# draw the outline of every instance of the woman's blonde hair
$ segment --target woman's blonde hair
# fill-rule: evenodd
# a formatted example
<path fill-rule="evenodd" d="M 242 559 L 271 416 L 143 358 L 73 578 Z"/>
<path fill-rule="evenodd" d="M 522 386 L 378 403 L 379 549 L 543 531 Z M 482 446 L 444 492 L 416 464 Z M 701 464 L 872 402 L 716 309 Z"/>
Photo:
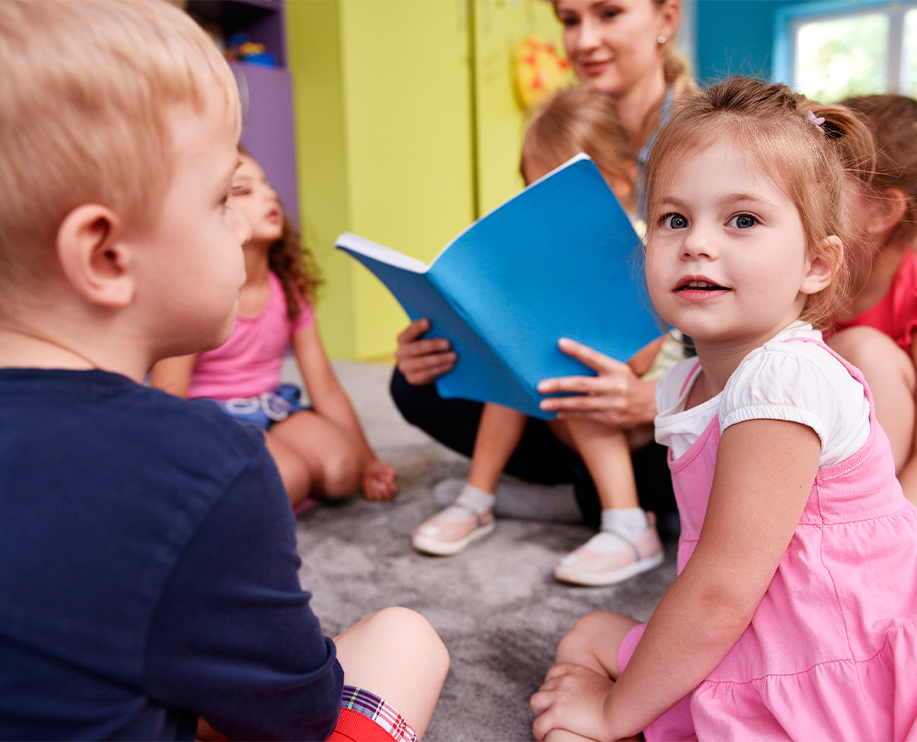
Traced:
<path fill-rule="evenodd" d="M 42 273 L 49 263 L 57 230 L 67 213 L 82 203 L 100 203 L 113 209 L 132 226 L 141 226 L 157 215 L 174 169 L 173 120 L 176 109 L 188 105 L 201 112 L 213 89 L 225 100 L 226 125 L 240 131 L 241 117 L 237 85 L 225 60 L 205 32 L 185 13 L 166 2 L 146 0 L 3 0 L 0 4 L 0 147 L 3 162 L 0 172 L 0 273 L 8 283 Z"/>
<path fill-rule="evenodd" d="M 523 140 L 521 161 L 536 161 L 554 168 L 581 152 L 590 156 L 610 186 L 615 182 L 628 184 L 632 191 L 634 178 L 633 152 L 626 133 L 621 125 L 616 105 L 609 97 L 597 93 L 586 86 L 578 85 L 558 92 L 531 114 Z"/>
<path fill-rule="evenodd" d="M 830 245 L 827 237 L 836 236 L 847 245 L 849 234 L 844 179 L 848 171 L 866 165 L 867 172 L 873 157 L 872 139 L 868 130 L 854 114 L 841 106 L 818 106 L 796 95 L 784 85 L 768 84 L 746 78 L 734 78 L 714 86 L 682 105 L 658 137 L 647 168 L 648 222 L 650 233 L 658 226 L 661 200 L 680 163 L 693 153 L 704 149 L 718 141 L 729 141 L 744 154 L 749 165 L 761 169 L 793 202 L 799 214 L 810 254 L 824 259 L 831 268 L 833 280 L 827 288 L 808 297 L 800 319 L 821 327 L 843 301 L 850 283 L 850 262 Z"/>

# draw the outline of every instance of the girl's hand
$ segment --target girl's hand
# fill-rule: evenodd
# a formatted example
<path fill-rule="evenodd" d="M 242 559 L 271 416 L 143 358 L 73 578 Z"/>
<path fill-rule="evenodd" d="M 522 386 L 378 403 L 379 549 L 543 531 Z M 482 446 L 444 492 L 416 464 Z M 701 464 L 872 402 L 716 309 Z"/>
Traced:
<path fill-rule="evenodd" d="M 551 394 L 560 392 L 573 393 L 578 396 L 554 397 L 542 400 L 540 406 L 542 410 L 558 412 L 560 418 L 572 415 L 583 416 L 618 429 L 631 429 L 654 421 L 656 413 L 655 391 L 656 381 L 642 381 L 629 366 L 570 339 L 564 338 L 557 343 L 562 351 L 597 371 L 597 377 L 577 376 L 546 379 L 539 383 L 538 391 L 543 394 Z"/>
<path fill-rule="evenodd" d="M 365 466 L 363 477 L 363 491 L 367 500 L 374 501 L 380 501 L 391 500 L 397 493 L 399 489 L 397 473 L 394 467 L 387 463 L 377 460 L 372 460 Z"/>
<path fill-rule="evenodd" d="M 541 687 L 530 699 L 530 705 L 536 717 L 533 727 L 533 736 L 541 742 L 552 729 L 562 729 L 593 740 L 609 740 L 604 720 L 605 703 L 614 686 L 614 682 L 607 676 L 585 666 L 573 664 L 557 664 L 549 670 Z"/>
<path fill-rule="evenodd" d="M 439 376 L 453 368 L 457 359 L 457 354 L 451 349 L 451 345 L 446 338 L 420 339 L 431 328 L 428 318 L 421 318 L 411 323 L 397 338 L 398 346 L 395 354 L 398 369 L 411 385 L 423 385 L 431 383 Z"/>

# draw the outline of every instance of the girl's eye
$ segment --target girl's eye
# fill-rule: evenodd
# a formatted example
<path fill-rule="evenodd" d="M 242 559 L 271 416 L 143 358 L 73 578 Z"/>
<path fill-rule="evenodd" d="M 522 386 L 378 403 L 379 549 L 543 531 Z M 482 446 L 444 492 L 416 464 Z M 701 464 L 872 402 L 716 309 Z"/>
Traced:
<path fill-rule="evenodd" d="M 620 12 L 617 8 L 607 8 L 602 11 L 601 16 L 603 20 L 609 20 L 615 18 Z"/>
<path fill-rule="evenodd" d="M 574 27 L 579 23 L 579 19 L 575 17 L 571 16 L 560 18 L 560 21 L 564 27 Z"/>
<path fill-rule="evenodd" d="M 236 187 L 231 190 L 231 196 L 237 197 L 246 195 L 251 192 L 249 189 L 242 187 Z"/>
<path fill-rule="evenodd" d="M 675 213 L 663 215 L 660 221 L 663 227 L 671 229 L 685 229 L 688 225 L 687 219 L 682 215 Z"/>
<path fill-rule="evenodd" d="M 738 214 L 730 219 L 729 226 L 741 229 L 748 229 L 756 225 L 758 221 L 755 217 L 749 214 Z"/>

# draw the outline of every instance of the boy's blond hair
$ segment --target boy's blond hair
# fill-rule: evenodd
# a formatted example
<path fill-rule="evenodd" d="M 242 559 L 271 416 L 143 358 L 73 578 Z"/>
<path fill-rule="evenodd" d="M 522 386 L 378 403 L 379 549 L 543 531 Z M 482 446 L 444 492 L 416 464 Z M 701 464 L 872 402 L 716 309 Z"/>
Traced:
<path fill-rule="evenodd" d="M 51 264 L 56 233 L 64 217 L 80 204 L 99 203 L 112 209 L 131 226 L 144 226 L 156 218 L 175 167 L 172 120 L 177 109 L 185 105 L 202 112 L 208 89 L 220 90 L 225 98 L 227 122 L 238 134 L 241 124 L 238 90 L 230 69 L 209 37 L 188 15 L 162 0 L 1 0 L 0 5 L 0 165 L 0 274 L 7 285 L 41 275 Z"/>

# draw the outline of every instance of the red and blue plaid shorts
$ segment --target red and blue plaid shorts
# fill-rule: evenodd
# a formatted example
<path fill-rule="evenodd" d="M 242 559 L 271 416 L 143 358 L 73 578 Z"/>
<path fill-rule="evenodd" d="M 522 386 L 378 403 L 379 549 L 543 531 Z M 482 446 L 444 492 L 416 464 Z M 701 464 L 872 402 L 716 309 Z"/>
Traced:
<path fill-rule="evenodd" d="M 399 713 L 382 699 L 370 692 L 353 686 L 344 685 L 342 693 L 341 704 L 341 713 L 335 730 L 329 738 L 330 742 L 417 742 L 416 732 Z"/>

